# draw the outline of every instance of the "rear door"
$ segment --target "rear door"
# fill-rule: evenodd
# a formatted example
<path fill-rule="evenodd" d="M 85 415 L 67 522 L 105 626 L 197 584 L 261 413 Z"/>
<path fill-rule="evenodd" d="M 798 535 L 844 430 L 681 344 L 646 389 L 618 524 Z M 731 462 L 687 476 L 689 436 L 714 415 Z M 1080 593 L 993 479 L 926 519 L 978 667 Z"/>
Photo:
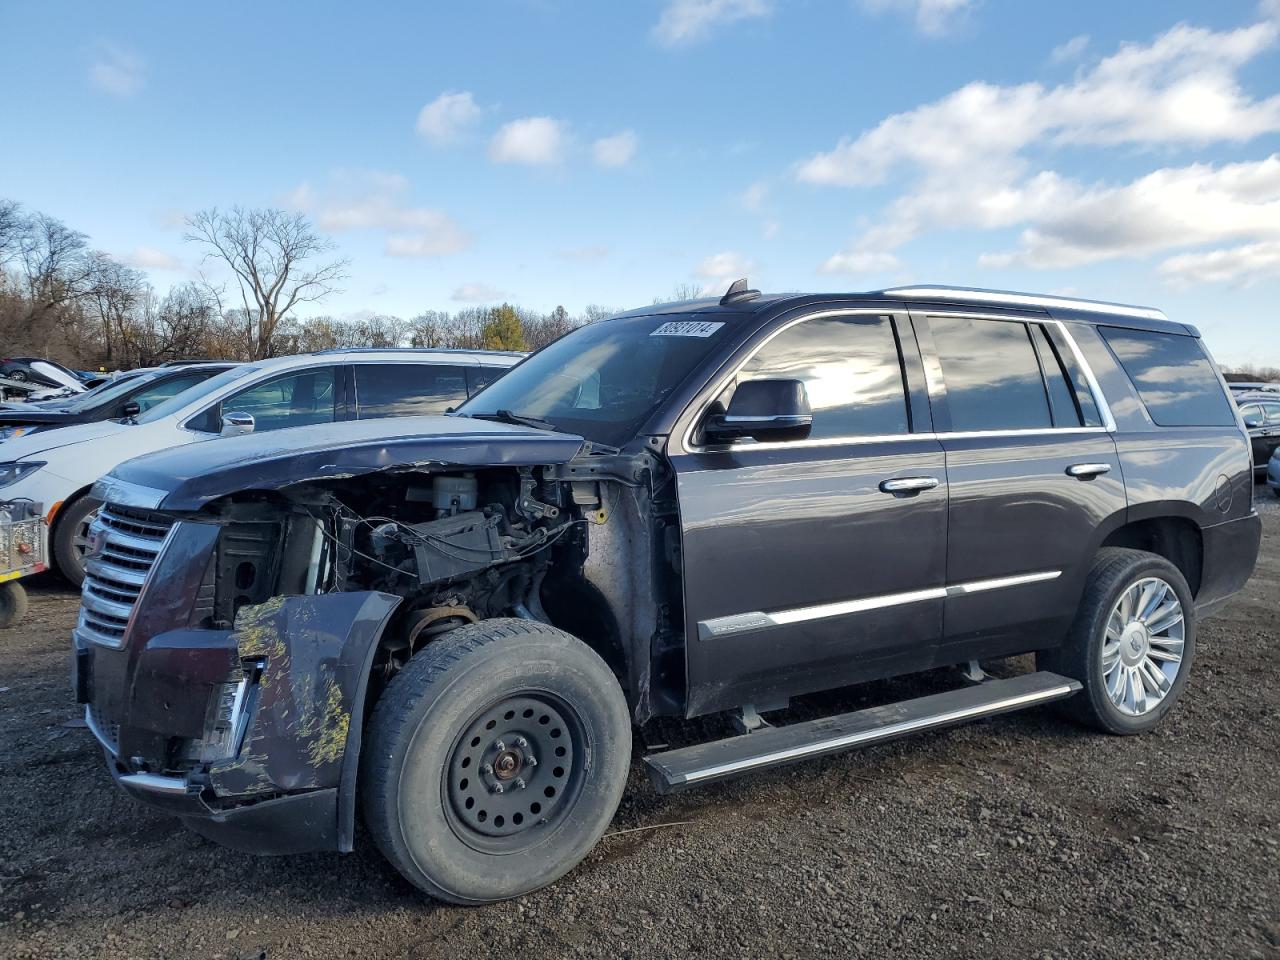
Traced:
<path fill-rule="evenodd" d="M 1106 405 L 1093 392 L 1065 326 L 1042 316 L 985 315 L 944 308 L 913 313 L 926 355 L 936 427 L 946 457 L 949 492 L 945 634 L 937 662 L 950 663 L 1030 649 L 1037 637 L 1054 638 L 1045 645 L 1055 645 L 1073 616 L 1103 519 L 1125 509 L 1125 492 L 1115 445 L 1106 427 Z"/>
<path fill-rule="evenodd" d="M 695 412 L 691 430 L 670 447 L 677 476 L 686 606 L 687 713 L 696 715 L 749 703 L 763 710 L 795 695 L 929 665 L 941 633 L 946 529 L 946 482 L 941 444 L 931 435 L 922 371 L 908 316 L 884 309 L 838 311 L 783 320 L 760 334 L 751 354 L 713 389 L 712 399 Z M 810 436 L 804 440 L 703 445 L 697 427 L 709 412 L 726 407 L 737 384 L 749 379 L 803 380 L 815 418 Z M 924 489 L 896 495 L 883 485 L 892 480 L 919 480 Z"/>

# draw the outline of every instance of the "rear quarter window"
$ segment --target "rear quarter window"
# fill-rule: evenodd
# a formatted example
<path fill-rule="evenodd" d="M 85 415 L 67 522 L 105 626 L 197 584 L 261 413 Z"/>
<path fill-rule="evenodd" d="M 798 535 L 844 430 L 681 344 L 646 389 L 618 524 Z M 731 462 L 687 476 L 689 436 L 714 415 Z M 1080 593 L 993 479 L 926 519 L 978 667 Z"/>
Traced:
<path fill-rule="evenodd" d="M 1100 326 L 1100 332 L 1137 390 L 1152 420 L 1159 426 L 1236 426 L 1234 410 L 1199 339 L 1189 336 Z"/>

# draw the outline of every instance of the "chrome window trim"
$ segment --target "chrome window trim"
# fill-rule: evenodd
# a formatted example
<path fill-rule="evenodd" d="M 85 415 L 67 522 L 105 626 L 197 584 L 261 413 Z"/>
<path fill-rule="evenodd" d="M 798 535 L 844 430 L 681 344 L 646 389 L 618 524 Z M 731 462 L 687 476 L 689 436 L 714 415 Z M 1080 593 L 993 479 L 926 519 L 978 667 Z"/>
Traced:
<path fill-rule="evenodd" d="M 879 595 L 772 612 L 752 611 L 699 621 L 697 625 L 699 640 L 720 639 L 742 633 L 823 619 L 930 600 L 967 596 L 972 594 L 1054 580 L 1061 576 L 1062 570 L 1049 570 L 961 583 L 898 593 Z"/>
<path fill-rule="evenodd" d="M 993 302 L 1010 306 L 1072 309 L 1159 320 L 1168 320 L 1166 314 L 1157 308 L 1057 296 L 986 290 L 979 288 L 936 286 L 925 285 L 890 288 L 880 291 L 885 295 L 910 300 L 967 301 Z"/>
<path fill-rule="evenodd" d="M 751 359 L 775 337 L 801 322 L 833 316 L 889 316 L 902 313 L 889 303 L 882 308 L 856 308 L 822 311 L 794 318 L 773 332 L 746 357 L 716 383 L 711 393 L 712 398 L 690 422 L 683 435 L 682 446 L 685 453 L 715 453 L 751 450 L 766 450 L 893 442 L 921 439 L 926 440 L 992 438 L 1026 436 L 1055 436 L 1086 433 L 1115 433 L 1116 424 L 1105 396 L 1091 367 L 1065 323 L 1052 317 L 1019 316 L 971 311 L 962 308 L 944 312 L 935 311 L 935 315 L 1010 322 L 1035 323 L 1055 326 L 1062 335 L 1083 375 L 1103 423 L 1097 427 L 1078 426 L 967 431 L 929 431 L 887 435 L 857 435 L 745 444 L 741 442 L 707 445 L 693 444 L 694 431 L 707 415 L 710 404 Z"/>

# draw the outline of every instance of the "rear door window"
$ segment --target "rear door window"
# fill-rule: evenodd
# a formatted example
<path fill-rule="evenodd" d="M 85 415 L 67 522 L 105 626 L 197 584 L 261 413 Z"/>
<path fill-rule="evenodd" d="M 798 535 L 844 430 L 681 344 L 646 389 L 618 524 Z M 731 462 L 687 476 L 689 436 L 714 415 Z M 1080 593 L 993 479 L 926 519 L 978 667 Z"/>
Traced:
<path fill-rule="evenodd" d="M 805 385 L 813 416 L 810 439 L 908 434 L 909 430 L 906 395 L 898 345 L 892 321 L 888 316 L 841 315 L 805 320 L 786 329 L 765 344 L 741 369 L 736 382 L 763 379 L 800 379 Z M 731 397 L 723 396 L 721 401 L 727 405 Z"/>
<path fill-rule="evenodd" d="M 462 366 L 420 363 L 416 364 L 354 364 L 358 418 L 363 419 L 402 416 L 441 414 L 467 399 L 466 369 Z"/>
<path fill-rule="evenodd" d="M 1022 322 L 933 315 L 928 318 L 946 387 L 946 398 L 953 432 L 1051 428 L 1053 424 L 1044 378 L 1028 326 Z"/>
<path fill-rule="evenodd" d="M 1266 423 L 1269 425 L 1280 425 L 1280 402 L 1267 402 L 1262 404 L 1263 409 L 1266 415 Z"/>
<path fill-rule="evenodd" d="M 207 378 L 203 375 L 196 372 L 187 376 L 172 378 L 156 385 L 150 386 L 134 395 L 133 399 L 139 406 L 139 412 L 144 412 Z"/>
<path fill-rule="evenodd" d="M 1101 326 L 1099 330 L 1137 390 L 1152 420 L 1159 426 L 1231 426 L 1236 424 L 1235 414 L 1215 371 L 1198 338 L 1192 336 Z"/>

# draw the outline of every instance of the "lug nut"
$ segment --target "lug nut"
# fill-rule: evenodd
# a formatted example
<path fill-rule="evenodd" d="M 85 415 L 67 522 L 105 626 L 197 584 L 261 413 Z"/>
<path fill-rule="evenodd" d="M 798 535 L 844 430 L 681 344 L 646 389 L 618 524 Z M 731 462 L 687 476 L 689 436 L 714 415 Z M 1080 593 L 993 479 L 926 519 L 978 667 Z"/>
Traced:
<path fill-rule="evenodd" d="M 526 781 L 522 778 L 518 778 L 514 781 L 516 788 L 524 790 L 527 786 Z"/>
<path fill-rule="evenodd" d="M 515 741 L 516 746 L 523 750 L 523 749 L 527 749 L 528 745 L 527 739 L 523 737 L 518 737 Z"/>
<path fill-rule="evenodd" d="M 504 787 L 500 784 L 494 784 L 492 788 L 492 792 L 497 795 L 504 794 Z"/>
<path fill-rule="evenodd" d="M 537 758 L 531 755 L 525 758 L 525 764 L 531 767 L 536 767 L 538 763 Z"/>
<path fill-rule="evenodd" d="M 496 740 L 494 744 L 494 749 L 500 753 L 506 750 L 506 746 L 503 740 Z"/>
<path fill-rule="evenodd" d="M 482 773 L 486 775 L 493 775 L 493 766 L 489 763 L 485 763 L 482 767 Z"/>

